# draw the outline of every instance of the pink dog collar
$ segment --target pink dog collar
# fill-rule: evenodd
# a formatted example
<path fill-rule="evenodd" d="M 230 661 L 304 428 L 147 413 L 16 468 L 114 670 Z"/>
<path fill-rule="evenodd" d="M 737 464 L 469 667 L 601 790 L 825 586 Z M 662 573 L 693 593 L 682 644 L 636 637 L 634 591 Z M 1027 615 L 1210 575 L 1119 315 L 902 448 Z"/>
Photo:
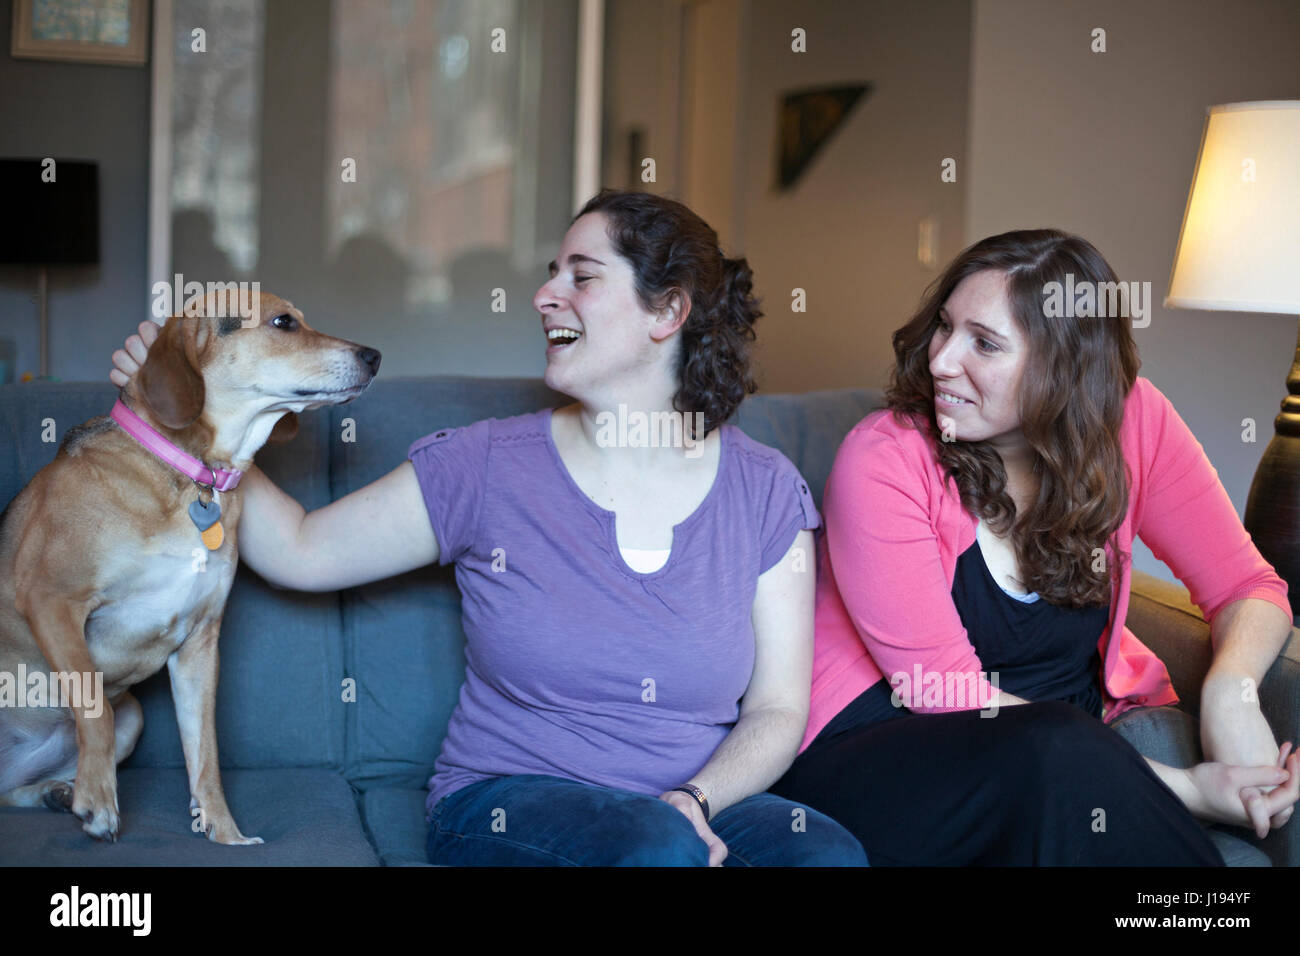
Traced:
<path fill-rule="evenodd" d="M 210 486 L 221 492 L 230 491 L 237 487 L 243 474 L 240 470 L 214 469 L 178 448 L 126 406 L 119 398 L 111 410 L 110 417 L 115 421 L 130 435 L 159 458 L 199 483 Z"/>

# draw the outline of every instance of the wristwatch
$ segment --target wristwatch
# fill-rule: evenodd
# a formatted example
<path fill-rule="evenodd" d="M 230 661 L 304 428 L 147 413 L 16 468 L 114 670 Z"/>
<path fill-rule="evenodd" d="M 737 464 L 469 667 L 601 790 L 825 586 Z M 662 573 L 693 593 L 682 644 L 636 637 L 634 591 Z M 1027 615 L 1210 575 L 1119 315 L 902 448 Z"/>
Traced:
<path fill-rule="evenodd" d="M 703 790 L 696 786 L 689 783 L 672 789 L 675 791 L 685 792 L 695 798 L 701 806 L 706 822 L 710 819 L 710 811 L 707 798 Z"/>

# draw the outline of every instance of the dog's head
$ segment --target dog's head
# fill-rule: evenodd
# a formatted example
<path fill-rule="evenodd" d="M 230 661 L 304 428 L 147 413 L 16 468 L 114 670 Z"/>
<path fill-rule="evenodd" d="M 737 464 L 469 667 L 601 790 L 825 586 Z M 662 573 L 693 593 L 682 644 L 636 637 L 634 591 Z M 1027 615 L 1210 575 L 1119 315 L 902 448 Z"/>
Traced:
<path fill-rule="evenodd" d="M 378 351 L 315 331 L 305 321 L 302 312 L 275 294 L 252 293 L 250 314 L 241 315 L 239 297 L 234 289 L 215 291 L 186 305 L 182 314 L 169 318 L 134 381 L 136 398 L 147 406 L 160 423 L 171 429 L 189 428 L 207 409 L 210 416 L 236 415 L 251 418 L 262 414 L 278 416 L 268 440 L 285 442 L 297 432 L 297 411 L 351 401 L 366 389 L 377 372 L 381 357 Z"/>

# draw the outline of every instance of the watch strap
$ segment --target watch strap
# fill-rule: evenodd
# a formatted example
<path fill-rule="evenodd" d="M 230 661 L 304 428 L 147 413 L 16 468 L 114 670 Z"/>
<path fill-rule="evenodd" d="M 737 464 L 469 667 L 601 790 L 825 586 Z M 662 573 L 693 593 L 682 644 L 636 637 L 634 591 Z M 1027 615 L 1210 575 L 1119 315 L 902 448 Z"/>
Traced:
<path fill-rule="evenodd" d="M 692 795 L 700 805 L 704 815 L 706 822 L 710 819 L 710 810 L 707 798 L 703 790 L 698 787 L 691 784 L 686 784 L 672 789 Z"/>

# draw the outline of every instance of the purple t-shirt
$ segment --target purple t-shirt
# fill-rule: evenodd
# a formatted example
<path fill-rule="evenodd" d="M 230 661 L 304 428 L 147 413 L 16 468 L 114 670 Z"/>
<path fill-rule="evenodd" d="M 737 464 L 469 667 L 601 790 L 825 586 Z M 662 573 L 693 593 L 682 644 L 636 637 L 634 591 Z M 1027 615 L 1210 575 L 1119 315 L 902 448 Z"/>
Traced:
<path fill-rule="evenodd" d="M 438 431 L 413 443 L 409 450 L 444 564 L 455 562 L 466 638 L 466 677 L 429 785 L 428 811 L 440 798 L 479 780 L 505 775 L 541 773 L 655 796 L 685 782 L 705 764 L 738 719 L 739 703 L 751 677 L 756 647 L 751 615 L 758 577 L 784 557 L 799 530 L 816 528 L 821 522 L 806 484 L 790 460 L 730 425 L 721 426 L 722 448 L 715 482 L 698 509 L 675 527 L 669 559 L 659 570 L 642 575 L 626 565 L 617 547 L 615 513 L 601 508 L 578 487 L 563 464 L 550 433 L 551 410 Z"/>

